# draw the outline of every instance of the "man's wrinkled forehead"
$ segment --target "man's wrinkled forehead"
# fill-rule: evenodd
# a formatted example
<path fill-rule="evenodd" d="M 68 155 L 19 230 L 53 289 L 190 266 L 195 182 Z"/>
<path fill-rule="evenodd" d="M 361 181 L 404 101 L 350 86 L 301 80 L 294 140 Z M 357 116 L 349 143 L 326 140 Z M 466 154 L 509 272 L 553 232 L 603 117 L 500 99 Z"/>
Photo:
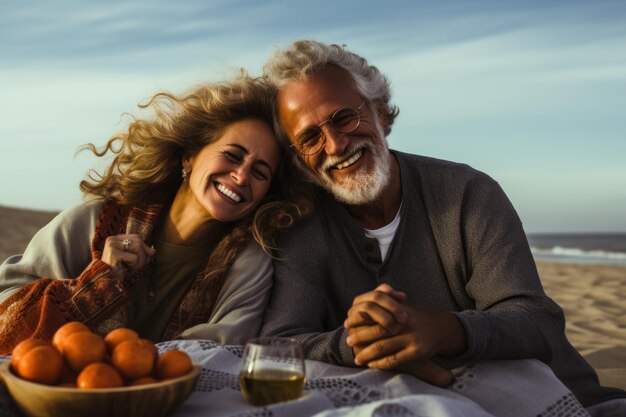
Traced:
<path fill-rule="evenodd" d="M 315 123 L 315 119 L 323 120 L 339 108 L 354 105 L 360 98 L 355 82 L 346 71 L 333 65 L 330 65 L 311 74 L 304 80 L 296 80 L 288 83 L 280 89 L 277 98 L 277 106 L 281 122 L 290 137 L 294 130 L 301 128 L 303 124 Z"/>

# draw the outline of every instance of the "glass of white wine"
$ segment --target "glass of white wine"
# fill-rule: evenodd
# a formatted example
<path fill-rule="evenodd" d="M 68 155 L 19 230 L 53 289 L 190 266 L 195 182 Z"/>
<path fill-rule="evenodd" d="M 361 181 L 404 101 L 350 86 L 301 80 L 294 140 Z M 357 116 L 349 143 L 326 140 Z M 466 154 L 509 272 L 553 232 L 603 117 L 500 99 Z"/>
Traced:
<path fill-rule="evenodd" d="M 246 344 L 240 372 L 240 385 L 244 396 L 251 405 L 260 406 L 296 399 L 301 395 L 305 381 L 305 368 L 301 344 L 293 339 L 274 337 L 252 339 Z"/>

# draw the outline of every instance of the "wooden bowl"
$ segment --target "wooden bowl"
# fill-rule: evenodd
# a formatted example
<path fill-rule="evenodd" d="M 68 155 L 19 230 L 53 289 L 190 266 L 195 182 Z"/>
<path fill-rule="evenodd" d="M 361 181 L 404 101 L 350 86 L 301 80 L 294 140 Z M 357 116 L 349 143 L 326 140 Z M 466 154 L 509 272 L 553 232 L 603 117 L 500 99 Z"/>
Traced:
<path fill-rule="evenodd" d="M 69 417 L 88 416 L 92 417 L 109 416 L 160 417 L 168 414 L 185 401 L 194 389 L 200 374 L 201 366 L 194 365 L 192 371 L 181 377 L 148 385 L 103 389 L 82 389 L 51 386 L 29 382 L 18 377 L 10 370 L 9 362 L 0 365 L 0 377 L 4 379 L 7 389 L 19 407 L 29 417 Z"/>

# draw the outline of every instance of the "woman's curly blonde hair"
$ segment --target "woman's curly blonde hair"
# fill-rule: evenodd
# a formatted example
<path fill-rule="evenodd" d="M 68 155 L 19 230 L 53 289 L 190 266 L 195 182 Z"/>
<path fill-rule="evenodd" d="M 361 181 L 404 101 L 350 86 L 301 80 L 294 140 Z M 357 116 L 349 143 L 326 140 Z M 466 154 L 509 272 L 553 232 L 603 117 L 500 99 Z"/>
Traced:
<path fill-rule="evenodd" d="M 151 97 L 147 103 L 138 105 L 143 109 L 153 110 L 153 119 L 138 119 L 133 117 L 127 129 L 112 136 L 101 150 L 91 143 L 83 147 L 99 157 L 112 154 L 113 160 L 101 175 L 94 168 L 88 172 L 87 179 L 80 182 L 80 189 L 86 195 L 113 201 L 122 205 L 141 205 L 155 201 L 156 197 L 165 198 L 173 196 L 182 183 L 182 157 L 195 155 L 205 146 L 217 140 L 228 125 L 244 119 L 256 119 L 266 122 L 272 129 L 273 111 L 272 87 L 261 78 L 251 78 L 243 71 L 236 77 L 227 81 L 203 84 L 182 95 L 160 92 Z M 292 168 L 289 158 L 282 158 L 266 197 L 251 215 L 241 221 L 250 225 L 246 227 L 268 254 L 275 246 L 276 232 L 288 227 L 311 211 L 307 186 L 299 180 L 297 175 L 286 175 Z"/>

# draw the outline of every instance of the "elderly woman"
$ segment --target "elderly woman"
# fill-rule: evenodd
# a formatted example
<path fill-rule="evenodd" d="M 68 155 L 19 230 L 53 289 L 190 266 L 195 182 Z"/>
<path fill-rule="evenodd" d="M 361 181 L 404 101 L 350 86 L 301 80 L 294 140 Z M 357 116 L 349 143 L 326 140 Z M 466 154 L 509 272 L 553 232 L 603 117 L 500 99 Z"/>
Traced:
<path fill-rule="evenodd" d="M 156 341 L 177 338 L 207 338 L 223 343 L 242 343 L 259 332 L 263 309 L 269 296 L 272 272 L 271 253 L 276 233 L 306 214 L 310 207 L 299 184 L 282 174 L 289 160 L 283 158 L 273 131 L 271 90 L 263 81 L 243 75 L 230 81 L 201 86 L 180 97 L 165 93 L 157 94 L 144 106 L 154 111 L 153 119 L 133 119 L 126 130 L 112 137 L 100 152 L 93 144 L 85 146 L 99 157 L 113 155 L 112 163 L 99 175 L 93 171 L 79 186 L 88 198 L 84 203 L 63 212 L 35 235 L 23 255 L 9 257 L 0 267 L 0 351 L 7 354 L 20 341 L 28 337 L 51 338 L 54 331 L 66 322 L 78 320 L 103 334 L 116 327 L 130 327 L 146 338 Z"/>

